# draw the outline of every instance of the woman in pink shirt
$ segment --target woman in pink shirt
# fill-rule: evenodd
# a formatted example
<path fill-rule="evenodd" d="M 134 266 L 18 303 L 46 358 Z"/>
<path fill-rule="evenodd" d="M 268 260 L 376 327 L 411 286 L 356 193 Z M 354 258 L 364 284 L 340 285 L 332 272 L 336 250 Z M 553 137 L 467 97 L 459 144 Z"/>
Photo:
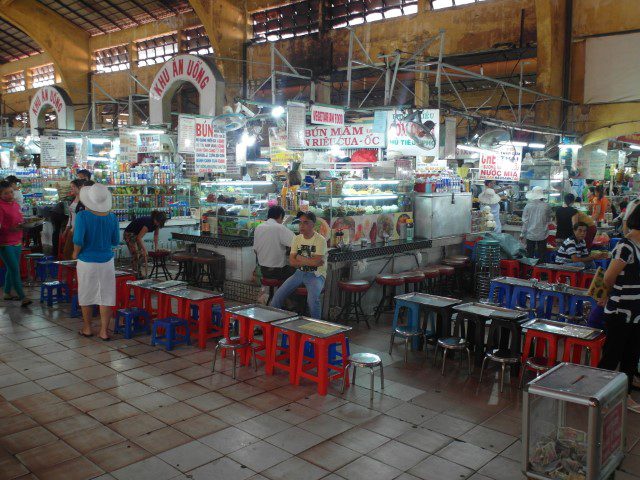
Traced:
<path fill-rule="evenodd" d="M 14 201 L 14 194 L 11 185 L 4 180 L 0 184 L 0 258 L 4 263 L 6 270 L 6 274 L 4 288 L 4 300 L 20 300 L 23 307 L 30 304 L 31 300 L 26 297 L 22 287 L 22 283 L 20 273 L 20 263 L 23 233 L 22 229 L 23 223 L 23 218 L 19 204 Z M 17 296 L 12 296 L 12 290 L 14 290 Z"/>

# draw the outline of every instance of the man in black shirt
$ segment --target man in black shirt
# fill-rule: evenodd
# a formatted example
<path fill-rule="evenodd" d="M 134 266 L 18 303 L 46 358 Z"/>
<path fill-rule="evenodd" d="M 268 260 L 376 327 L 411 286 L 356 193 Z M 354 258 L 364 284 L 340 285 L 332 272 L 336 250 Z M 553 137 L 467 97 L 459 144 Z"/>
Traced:
<path fill-rule="evenodd" d="M 572 217 L 577 213 L 577 209 L 572 206 L 575 201 L 575 196 L 570 193 L 564 196 L 565 206 L 556 208 L 555 214 L 557 225 L 556 238 L 559 245 L 566 239 L 571 237 L 573 233 Z"/>

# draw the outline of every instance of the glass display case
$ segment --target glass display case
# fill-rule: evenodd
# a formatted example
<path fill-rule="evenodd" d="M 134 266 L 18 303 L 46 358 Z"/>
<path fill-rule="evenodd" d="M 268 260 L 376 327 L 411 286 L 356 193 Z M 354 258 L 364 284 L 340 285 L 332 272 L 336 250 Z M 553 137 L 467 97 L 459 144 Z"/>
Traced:
<path fill-rule="evenodd" d="M 604 480 L 612 474 L 624 457 L 627 377 L 621 373 L 568 363 L 562 363 L 529 383 L 523 397 L 523 469 L 526 473 L 527 478 L 538 479 Z"/>
<path fill-rule="evenodd" d="M 366 242 L 373 243 L 406 238 L 406 223 L 413 223 L 413 182 L 405 180 L 370 179 L 366 180 L 351 179 L 347 180 L 330 180 L 321 182 L 308 189 L 300 191 L 300 199 L 301 209 L 309 209 L 323 222 L 319 232 L 333 244 L 337 243 L 336 234 L 344 244 Z"/>
<path fill-rule="evenodd" d="M 168 218 L 185 217 L 190 217 L 191 191 L 191 185 L 188 181 L 178 184 L 164 184 L 160 185 L 146 184 L 128 184 L 108 185 L 113 197 L 113 211 L 120 221 L 130 221 L 137 217 L 148 215 L 154 210 L 159 210 L 167 213 Z"/>
<path fill-rule="evenodd" d="M 554 163 L 546 162 L 533 165 L 522 165 L 520 181 L 519 180 L 518 189 L 513 189 L 515 194 L 514 203 L 514 210 L 518 211 L 522 211 L 527 202 L 526 193 L 537 186 L 542 187 L 545 191 L 547 202 L 551 205 L 562 205 L 562 193 L 564 185 L 564 181 L 568 178 L 568 173 L 566 169 L 556 162 Z"/>
<path fill-rule="evenodd" d="M 252 236 L 256 226 L 267 218 L 267 211 L 270 204 L 277 205 L 278 196 L 276 192 L 276 186 L 273 182 L 263 181 L 229 181 L 222 180 L 213 182 L 204 182 L 200 184 L 200 207 L 202 214 L 201 232 L 205 234 L 250 237 Z"/>

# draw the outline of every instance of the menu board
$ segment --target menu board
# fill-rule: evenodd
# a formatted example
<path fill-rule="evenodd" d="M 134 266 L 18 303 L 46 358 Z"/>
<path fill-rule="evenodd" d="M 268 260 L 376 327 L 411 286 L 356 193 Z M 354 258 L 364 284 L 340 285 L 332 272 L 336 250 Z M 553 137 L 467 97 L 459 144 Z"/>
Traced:
<path fill-rule="evenodd" d="M 287 102 L 287 147 L 293 149 L 306 149 L 305 140 L 306 110 L 305 104 L 293 102 Z"/>
<path fill-rule="evenodd" d="M 42 136 L 40 137 L 41 157 L 41 167 L 66 167 L 67 165 L 65 139 L 62 137 Z"/>
<path fill-rule="evenodd" d="M 493 151 L 481 154 L 479 166 L 479 180 L 517 181 L 520 179 L 522 159 L 522 146 L 503 145 Z"/>
<path fill-rule="evenodd" d="M 269 153 L 271 164 L 286 165 L 290 162 L 301 161 L 302 157 L 302 152 L 289 150 L 287 148 L 287 133 L 284 128 L 276 127 L 269 127 Z"/>
<path fill-rule="evenodd" d="M 120 155 L 122 163 L 136 163 L 138 150 L 137 141 L 137 135 L 133 129 L 125 127 L 119 128 L 120 148 Z"/>
<path fill-rule="evenodd" d="M 214 128 L 210 119 L 202 118 L 195 118 L 195 156 L 194 160 L 195 170 L 196 174 L 205 173 L 225 173 L 227 168 L 226 149 L 226 132 Z"/>
<path fill-rule="evenodd" d="M 138 153 L 151 153 L 158 152 L 162 151 L 160 138 L 160 134 L 140 134 L 139 137 L 138 149 Z"/>
<path fill-rule="evenodd" d="M 178 153 L 193 153 L 195 146 L 195 127 L 196 119 L 193 117 L 179 115 L 178 120 Z"/>

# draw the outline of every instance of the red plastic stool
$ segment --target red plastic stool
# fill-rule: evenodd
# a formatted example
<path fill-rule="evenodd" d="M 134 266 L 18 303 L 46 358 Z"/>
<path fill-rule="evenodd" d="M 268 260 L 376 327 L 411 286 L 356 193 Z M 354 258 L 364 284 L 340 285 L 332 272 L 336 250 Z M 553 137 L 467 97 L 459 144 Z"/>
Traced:
<path fill-rule="evenodd" d="M 268 360 L 265 369 L 266 374 L 271 375 L 274 369 L 278 369 L 288 372 L 289 376 L 289 380 L 291 384 L 295 384 L 296 374 L 296 357 L 300 334 L 286 330 L 273 326 L 270 342 L 271 344 L 267 352 Z M 280 334 L 288 336 L 288 344 L 283 346 L 284 342 L 278 343 L 279 336 Z"/>
<path fill-rule="evenodd" d="M 332 380 L 344 378 L 347 386 L 349 382 L 345 375 L 345 360 L 347 357 L 347 345 L 344 332 L 327 338 L 319 338 L 303 334 L 299 337 L 297 345 L 297 352 L 295 362 L 295 377 L 294 384 L 299 385 L 301 377 L 317 383 L 317 390 L 319 395 L 327 395 L 328 385 Z M 329 363 L 329 349 L 331 345 L 336 343 L 341 345 L 342 353 L 340 364 L 333 364 Z M 314 358 L 305 357 L 305 344 L 308 342 L 314 345 Z M 315 369 L 316 373 L 309 373 Z"/>
<path fill-rule="evenodd" d="M 379 318 L 383 311 L 392 309 L 394 301 L 393 300 L 395 296 L 397 287 L 405 285 L 404 277 L 392 274 L 377 275 L 375 281 L 379 285 L 381 285 L 383 290 L 381 299 L 376 309 L 376 313 L 375 322 L 378 324 Z"/>
<path fill-rule="evenodd" d="M 579 287 L 580 277 L 580 272 L 564 271 L 556 271 L 555 283 L 566 283 L 567 280 L 569 280 L 571 286 L 575 287 Z"/>
<path fill-rule="evenodd" d="M 143 288 L 135 285 L 131 287 L 133 291 L 133 297 L 132 306 L 146 310 L 154 319 L 157 315 L 157 310 L 153 306 L 152 298 L 152 294 L 157 294 L 157 292 L 153 292 L 149 289 Z"/>
<path fill-rule="evenodd" d="M 77 283 L 77 279 L 76 264 L 58 264 L 58 280 L 66 283 L 69 289 L 70 297 L 77 293 L 78 287 Z"/>
<path fill-rule="evenodd" d="M 405 293 L 409 293 L 412 289 L 413 292 L 419 292 L 421 289 L 421 285 L 424 281 L 425 277 L 423 273 L 418 271 L 414 271 L 410 272 L 404 272 L 398 275 L 403 276 L 405 287 Z"/>
<path fill-rule="evenodd" d="M 520 274 L 520 262 L 517 260 L 508 260 L 504 259 L 500 261 L 500 267 L 501 275 L 504 276 L 518 278 Z"/>
<path fill-rule="evenodd" d="M 115 310 L 129 308 L 130 300 L 130 289 L 128 285 L 129 281 L 135 281 L 135 275 L 131 274 L 126 275 L 116 276 L 116 303 Z M 76 289 L 77 291 L 77 284 Z"/>
<path fill-rule="evenodd" d="M 23 280 L 27 278 L 27 264 L 26 255 L 32 253 L 32 249 L 23 247 L 21 252 L 20 265 L 20 272 L 21 277 Z"/>
<path fill-rule="evenodd" d="M 556 283 L 556 271 L 546 268 L 539 266 L 534 266 L 532 272 L 531 277 L 537 279 L 541 281 L 544 280 L 542 275 L 546 275 L 546 280 L 550 283 Z"/>
<path fill-rule="evenodd" d="M 261 277 L 261 285 L 264 286 L 269 287 L 269 294 L 267 304 L 271 302 L 273 296 L 276 288 L 280 287 L 284 282 L 284 280 L 278 279 Z"/>
<path fill-rule="evenodd" d="M 563 357 L 563 362 L 568 362 L 580 364 L 581 362 L 582 351 L 584 347 L 589 353 L 589 365 L 593 367 L 597 367 L 600 361 L 602 349 L 606 340 L 606 336 L 604 334 L 592 340 L 586 340 L 569 337 L 565 341 Z"/>
<path fill-rule="evenodd" d="M 522 369 L 520 373 L 520 385 L 522 385 L 524 380 L 524 375 L 527 370 L 535 372 L 537 377 L 541 373 L 546 371 L 556 364 L 559 337 L 554 334 L 529 329 L 526 333 L 525 338 L 525 342 L 521 357 Z M 535 341 L 535 350 L 533 355 L 530 355 L 531 347 Z"/>
<path fill-rule="evenodd" d="M 426 293 L 435 293 L 438 282 L 439 281 L 440 273 L 439 268 L 429 266 L 421 270 L 424 275 L 425 279 Z"/>
<path fill-rule="evenodd" d="M 580 278 L 580 287 L 583 288 L 588 289 L 590 286 L 595 276 L 595 274 L 589 273 L 585 273 L 583 272 Z"/>
<path fill-rule="evenodd" d="M 191 329 L 192 332 L 197 332 L 198 346 L 201 349 L 206 349 L 206 340 L 218 337 L 223 335 L 223 330 L 218 326 L 213 324 L 212 310 L 214 305 L 219 305 L 224 320 L 225 312 L 224 299 L 221 295 L 216 297 L 199 300 L 193 300 L 182 298 L 178 298 L 178 310 L 180 313 L 179 317 L 187 320 L 190 325 L 195 325 L 195 328 Z M 198 315 L 197 321 L 192 315 L 194 305 L 197 307 Z"/>

